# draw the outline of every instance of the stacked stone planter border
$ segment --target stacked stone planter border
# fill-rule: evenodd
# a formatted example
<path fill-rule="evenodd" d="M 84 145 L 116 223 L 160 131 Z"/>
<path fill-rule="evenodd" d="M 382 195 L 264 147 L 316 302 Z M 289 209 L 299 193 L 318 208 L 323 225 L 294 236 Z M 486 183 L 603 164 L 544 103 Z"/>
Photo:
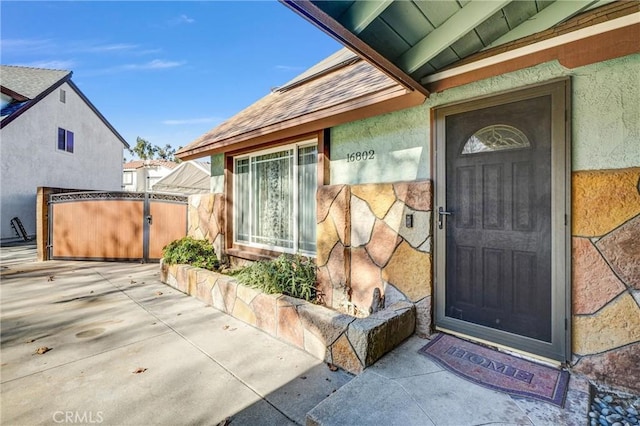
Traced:
<path fill-rule="evenodd" d="M 168 265 L 161 263 L 161 278 L 162 282 L 202 301 L 277 338 L 302 349 L 316 357 L 357 375 L 414 333 L 416 318 L 414 303 L 406 301 L 399 301 L 365 318 L 358 318 L 334 311 L 328 308 L 284 295 L 269 295 L 243 285 L 226 275 L 187 265 Z"/>

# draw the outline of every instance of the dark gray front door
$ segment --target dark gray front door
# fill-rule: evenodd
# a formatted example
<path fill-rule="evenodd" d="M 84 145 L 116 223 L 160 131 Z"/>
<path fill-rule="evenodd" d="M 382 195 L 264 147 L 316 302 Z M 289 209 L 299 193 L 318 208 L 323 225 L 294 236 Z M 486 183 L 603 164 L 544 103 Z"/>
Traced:
<path fill-rule="evenodd" d="M 437 186 L 436 236 L 437 240 L 437 290 L 436 325 L 488 340 L 558 359 L 558 336 L 564 341 L 563 330 L 554 330 L 554 309 L 565 316 L 564 299 L 558 300 L 556 286 L 564 287 L 565 283 L 554 279 L 554 256 L 553 243 L 554 218 L 564 220 L 564 208 L 554 214 L 553 143 L 564 145 L 564 139 L 554 142 L 554 127 L 564 122 L 564 111 L 560 117 L 553 92 L 536 89 L 514 95 L 485 100 L 438 110 L 438 140 L 442 147 L 443 157 L 438 159 L 438 169 L 443 168 L 444 183 Z"/>

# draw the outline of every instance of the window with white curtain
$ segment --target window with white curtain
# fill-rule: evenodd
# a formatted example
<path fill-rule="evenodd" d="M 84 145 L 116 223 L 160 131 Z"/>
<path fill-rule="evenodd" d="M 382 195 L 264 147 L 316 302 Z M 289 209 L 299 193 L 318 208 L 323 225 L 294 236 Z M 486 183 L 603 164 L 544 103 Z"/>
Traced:
<path fill-rule="evenodd" d="M 307 142 L 271 150 L 258 152 L 234 158 L 234 240 L 238 243 L 283 252 L 313 255 L 316 251 L 316 199 L 317 177 L 317 144 L 311 145 Z"/>

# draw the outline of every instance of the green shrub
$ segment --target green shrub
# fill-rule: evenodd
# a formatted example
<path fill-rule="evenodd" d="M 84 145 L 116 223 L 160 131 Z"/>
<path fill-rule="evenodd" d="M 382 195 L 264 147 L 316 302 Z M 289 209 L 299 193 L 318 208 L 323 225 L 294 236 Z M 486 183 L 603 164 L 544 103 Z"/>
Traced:
<path fill-rule="evenodd" d="M 215 271 L 219 269 L 220 264 L 212 244 L 206 240 L 198 240 L 188 236 L 181 239 L 173 241 L 163 248 L 163 259 L 166 264 L 188 264 L 192 266 Z"/>
<path fill-rule="evenodd" d="M 239 282 L 250 287 L 259 289 L 268 294 L 275 294 L 280 293 L 309 301 L 314 300 L 316 296 L 316 267 L 312 260 L 302 256 L 284 254 L 275 259 L 267 261 L 258 261 L 232 273 Z"/>

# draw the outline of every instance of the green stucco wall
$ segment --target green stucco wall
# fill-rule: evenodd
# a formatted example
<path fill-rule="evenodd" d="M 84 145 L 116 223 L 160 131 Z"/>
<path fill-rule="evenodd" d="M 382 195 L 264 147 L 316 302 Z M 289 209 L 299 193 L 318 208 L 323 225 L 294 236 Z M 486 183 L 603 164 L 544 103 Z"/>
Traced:
<path fill-rule="evenodd" d="M 342 125 L 331 129 L 331 170 L 331 184 L 352 184 L 423 180 L 430 178 L 429 123 L 429 110 L 420 106 Z M 367 152 L 367 160 L 349 161 L 348 154 L 355 154 Z M 369 159 L 372 150 L 374 159 Z"/>
<path fill-rule="evenodd" d="M 211 193 L 224 193 L 224 154 L 218 154 L 216 155 L 212 155 L 210 160 L 211 164 Z"/>
<path fill-rule="evenodd" d="M 420 106 L 342 125 L 331 129 L 331 184 L 347 184 L 378 183 L 426 179 L 431 178 L 430 125 L 430 108 L 516 89 L 571 75 L 572 87 L 572 170 L 617 169 L 640 166 L 640 53 L 624 57 L 571 70 L 554 61 L 433 94 Z M 365 152 L 373 149 L 376 156 L 375 160 L 347 162 L 348 153 Z"/>
<path fill-rule="evenodd" d="M 573 74 L 573 170 L 615 169 L 640 166 L 640 53 L 622 58 L 575 69 Z"/>

